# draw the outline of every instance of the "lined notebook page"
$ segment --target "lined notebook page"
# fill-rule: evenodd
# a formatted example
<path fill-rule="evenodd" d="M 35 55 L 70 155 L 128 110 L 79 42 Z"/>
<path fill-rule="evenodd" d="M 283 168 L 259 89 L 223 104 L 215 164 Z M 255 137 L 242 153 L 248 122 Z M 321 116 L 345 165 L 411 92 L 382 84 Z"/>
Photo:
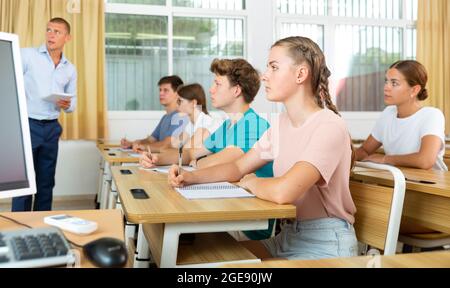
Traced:
<path fill-rule="evenodd" d="M 140 153 L 136 153 L 132 152 L 134 153 L 128 153 L 129 157 L 139 158 L 141 155 Z"/>
<path fill-rule="evenodd" d="M 187 186 L 182 188 L 175 188 L 181 195 L 187 199 L 193 200 L 194 199 L 209 199 L 232 198 L 250 198 L 255 196 L 242 188 L 227 182 L 219 182 L 217 183 L 199 184 Z"/>
<path fill-rule="evenodd" d="M 120 148 L 118 150 L 125 153 L 130 153 L 131 152 L 132 154 L 133 150 L 134 149 L 130 149 Z"/>

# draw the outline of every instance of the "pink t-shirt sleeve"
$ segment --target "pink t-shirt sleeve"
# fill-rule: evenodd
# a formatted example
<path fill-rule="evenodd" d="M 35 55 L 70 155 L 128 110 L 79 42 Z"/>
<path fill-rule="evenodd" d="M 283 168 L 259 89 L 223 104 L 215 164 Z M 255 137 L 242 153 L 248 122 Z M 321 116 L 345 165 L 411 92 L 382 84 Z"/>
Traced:
<path fill-rule="evenodd" d="M 324 123 L 319 126 L 311 136 L 308 144 L 304 150 L 299 153 L 298 162 L 307 162 L 313 165 L 320 173 L 325 183 L 320 183 L 328 185 L 330 180 L 334 173 L 342 158 L 343 153 L 349 148 L 350 142 L 347 132 L 340 126 L 334 123 Z M 350 162 L 349 164 L 349 170 L 350 168 Z"/>
<path fill-rule="evenodd" d="M 266 131 L 258 141 L 254 144 L 253 148 L 259 155 L 260 159 L 265 160 L 273 161 L 275 153 L 274 152 L 274 148 L 275 148 L 272 141 L 273 132 L 271 127 Z"/>

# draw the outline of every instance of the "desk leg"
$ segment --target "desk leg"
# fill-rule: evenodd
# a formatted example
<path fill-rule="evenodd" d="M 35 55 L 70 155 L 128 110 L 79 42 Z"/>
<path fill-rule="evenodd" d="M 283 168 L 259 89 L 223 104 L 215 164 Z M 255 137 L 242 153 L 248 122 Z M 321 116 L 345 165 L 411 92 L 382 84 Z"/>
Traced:
<path fill-rule="evenodd" d="M 149 248 L 147 241 L 144 234 L 142 225 L 139 225 L 138 237 L 137 242 L 137 247 L 136 245 L 137 252 L 134 260 L 134 264 L 133 267 L 136 268 L 148 268 L 149 266 L 150 259 Z"/>
<path fill-rule="evenodd" d="M 114 209 L 116 204 L 116 202 L 118 197 L 117 188 L 116 184 L 114 180 L 112 180 L 111 183 L 111 192 L 109 195 L 108 204 L 107 209 Z"/>
<path fill-rule="evenodd" d="M 103 188 L 103 184 L 105 180 L 105 162 L 103 158 L 101 156 L 100 161 L 100 170 L 98 187 L 96 200 L 97 204 L 97 207 L 100 207 L 101 203 L 102 194 Z"/>
<path fill-rule="evenodd" d="M 125 234 L 126 244 L 127 248 L 129 245 L 128 241 L 130 240 L 128 239 L 136 239 L 136 236 L 135 236 L 138 225 L 133 223 L 129 222 L 125 219 Z M 117 192 L 116 197 L 115 208 L 116 210 L 120 210 L 124 216 L 124 211 L 123 211 L 121 203 L 120 198 Z M 115 184 L 114 182 L 114 187 L 116 187 Z"/>
<path fill-rule="evenodd" d="M 106 161 L 105 160 L 104 171 L 104 178 L 101 196 L 100 209 L 106 209 L 108 204 L 108 198 L 110 191 L 110 187 L 112 179 L 111 169 L 110 168 L 110 164 Z"/>
<path fill-rule="evenodd" d="M 115 206 L 116 211 L 117 210 L 122 210 L 120 211 L 124 212 L 122 208 L 122 206 L 119 195 L 117 194 Z"/>
<path fill-rule="evenodd" d="M 131 239 L 135 240 L 136 229 L 138 225 L 127 221 L 125 221 L 125 238 L 127 241 L 126 243 L 128 247 L 129 245 L 128 240 Z"/>
<path fill-rule="evenodd" d="M 268 228 L 268 220 L 249 220 L 245 221 L 212 222 L 182 223 L 169 223 L 165 224 L 161 256 L 160 268 L 186 267 L 176 265 L 178 250 L 179 238 L 180 234 L 189 233 L 202 233 L 225 232 L 240 230 L 244 231 L 249 230 L 262 230 Z M 212 267 L 224 264 L 226 263 L 210 263 L 212 264 L 203 265 L 203 267 Z M 256 262 L 253 259 L 247 262 Z"/>

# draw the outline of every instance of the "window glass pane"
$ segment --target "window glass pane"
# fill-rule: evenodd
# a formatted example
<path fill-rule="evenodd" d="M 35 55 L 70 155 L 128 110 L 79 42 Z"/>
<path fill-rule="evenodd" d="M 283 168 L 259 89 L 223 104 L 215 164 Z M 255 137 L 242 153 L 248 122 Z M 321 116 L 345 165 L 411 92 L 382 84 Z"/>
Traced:
<path fill-rule="evenodd" d="M 416 49 L 417 45 L 417 33 L 416 28 L 409 28 L 407 29 L 406 30 L 406 38 L 405 57 L 407 59 L 416 59 L 417 51 Z"/>
<path fill-rule="evenodd" d="M 174 17 L 173 43 L 174 73 L 180 76 L 185 83 L 196 82 L 200 83 L 207 92 L 214 78 L 209 69 L 211 63 L 214 58 L 240 58 L 244 57 L 244 24 L 242 19 L 210 18 L 180 17 Z"/>
<path fill-rule="evenodd" d="M 106 3 L 110 3 L 127 4 L 139 4 L 156 5 L 166 5 L 166 0 L 106 0 Z"/>
<path fill-rule="evenodd" d="M 173 0 L 173 6 L 187 7 L 196 8 L 214 9 L 225 10 L 245 10 L 245 0 Z"/>
<path fill-rule="evenodd" d="M 401 19 L 402 11 L 402 0 L 332 0 L 332 16 L 349 17 L 362 18 Z"/>
<path fill-rule="evenodd" d="M 279 13 L 291 14 L 310 15 L 328 15 L 328 0 L 277 0 L 277 9 Z"/>
<path fill-rule="evenodd" d="M 415 21 L 417 20 L 418 8 L 418 0 L 405 0 L 406 2 L 406 19 Z"/>
<path fill-rule="evenodd" d="M 106 45 L 107 79 L 108 106 L 110 111 L 141 110 L 162 110 L 159 103 L 158 88 L 157 83 L 160 78 L 168 74 L 167 43 L 168 28 L 167 25 L 168 20 L 167 17 L 155 16 L 147 16 L 108 14 L 106 16 Z"/>
<path fill-rule="evenodd" d="M 294 36 L 302 36 L 307 37 L 314 41 L 319 45 L 322 50 L 324 49 L 324 26 L 322 25 L 311 24 L 289 23 L 281 23 L 280 39 L 287 37 Z"/>
<path fill-rule="evenodd" d="M 338 80 L 336 88 L 336 100 L 339 110 L 344 111 L 381 111 L 385 108 L 383 94 L 385 72 L 392 63 L 403 58 L 403 29 L 394 27 L 363 26 L 355 25 L 338 25 L 336 28 L 335 41 L 335 53 L 336 57 L 334 74 Z"/>

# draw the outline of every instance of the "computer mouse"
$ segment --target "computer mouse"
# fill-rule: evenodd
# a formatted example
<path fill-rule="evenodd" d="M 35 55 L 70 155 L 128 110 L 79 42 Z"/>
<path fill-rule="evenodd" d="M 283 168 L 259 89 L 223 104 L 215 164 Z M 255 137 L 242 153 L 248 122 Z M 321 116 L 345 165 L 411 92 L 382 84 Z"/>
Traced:
<path fill-rule="evenodd" d="M 103 268 L 118 268 L 123 267 L 126 265 L 128 257 L 128 253 L 123 241 L 113 238 L 101 238 L 90 242 L 83 246 L 83 253 L 95 266 Z"/>

